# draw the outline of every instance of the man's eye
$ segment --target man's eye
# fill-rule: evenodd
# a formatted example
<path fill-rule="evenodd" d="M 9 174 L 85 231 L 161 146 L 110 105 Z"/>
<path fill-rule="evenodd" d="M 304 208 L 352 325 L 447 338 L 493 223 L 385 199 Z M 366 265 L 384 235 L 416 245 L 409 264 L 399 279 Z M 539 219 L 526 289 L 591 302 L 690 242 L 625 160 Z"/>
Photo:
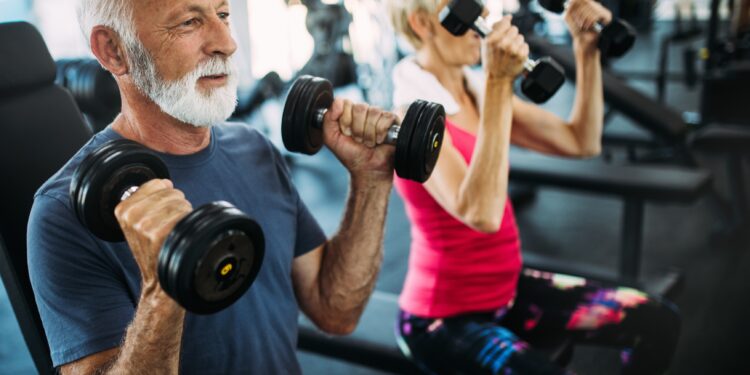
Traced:
<path fill-rule="evenodd" d="M 218 15 L 220 18 L 225 20 L 229 19 L 229 13 L 227 12 L 222 12 L 218 13 Z"/>
<path fill-rule="evenodd" d="M 193 25 L 197 22 L 195 18 L 191 18 L 193 19 L 190 19 L 181 23 L 181 27 L 182 26 L 188 27 Z"/>

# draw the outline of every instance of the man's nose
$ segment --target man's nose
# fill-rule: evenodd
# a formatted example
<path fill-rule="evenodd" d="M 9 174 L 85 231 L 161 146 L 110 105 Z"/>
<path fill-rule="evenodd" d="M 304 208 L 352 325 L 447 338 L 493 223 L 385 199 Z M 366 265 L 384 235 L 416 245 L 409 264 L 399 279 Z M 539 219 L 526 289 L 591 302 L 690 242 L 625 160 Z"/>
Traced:
<path fill-rule="evenodd" d="M 209 55 L 215 55 L 230 56 L 237 50 L 237 45 L 231 34 L 231 30 L 228 25 L 219 18 L 217 17 L 209 22 L 208 39 L 205 45 L 205 52 Z"/>

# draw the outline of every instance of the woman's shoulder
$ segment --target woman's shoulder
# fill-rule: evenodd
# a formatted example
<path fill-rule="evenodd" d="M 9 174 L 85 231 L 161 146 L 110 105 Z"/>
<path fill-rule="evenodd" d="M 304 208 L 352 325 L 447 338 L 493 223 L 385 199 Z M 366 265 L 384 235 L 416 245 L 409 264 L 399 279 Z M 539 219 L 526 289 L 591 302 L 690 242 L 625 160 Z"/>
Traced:
<path fill-rule="evenodd" d="M 394 87 L 393 104 L 396 108 L 406 107 L 414 101 L 420 99 L 442 104 L 448 114 L 455 113 L 458 111 L 458 104 L 433 74 L 421 68 L 417 63 L 413 56 L 408 56 L 403 59 L 394 67 L 393 74 L 393 83 Z"/>

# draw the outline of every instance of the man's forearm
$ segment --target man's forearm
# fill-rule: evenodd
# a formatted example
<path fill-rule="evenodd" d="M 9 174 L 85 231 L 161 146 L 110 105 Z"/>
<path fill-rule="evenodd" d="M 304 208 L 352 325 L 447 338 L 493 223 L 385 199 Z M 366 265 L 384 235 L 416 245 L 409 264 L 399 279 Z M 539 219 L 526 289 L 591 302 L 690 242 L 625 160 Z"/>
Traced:
<path fill-rule="evenodd" d="M 353 178 L 351 182 L 351 189 L 340 230 L 326 243 L 319 276 L 319 286 L 320 302 L 329 323 L 335 327 L 331 331 L 345 331 L 353 329 L 374 287 L 382 260 L 382 247 L 387 206 L 392 185 L 392 181 L 372 183 L 357 180 Z"/>
<path fill-rule="evenodd" d="M 180 307 L 162 291 L 152 293 L 158 295 L 153 297 L 144 293 L 141 298 L 134 319 L 128 329 L 119 353 L 102 374 L 177 374 L 179 369 L 179 360 L 185 310 Z"/>

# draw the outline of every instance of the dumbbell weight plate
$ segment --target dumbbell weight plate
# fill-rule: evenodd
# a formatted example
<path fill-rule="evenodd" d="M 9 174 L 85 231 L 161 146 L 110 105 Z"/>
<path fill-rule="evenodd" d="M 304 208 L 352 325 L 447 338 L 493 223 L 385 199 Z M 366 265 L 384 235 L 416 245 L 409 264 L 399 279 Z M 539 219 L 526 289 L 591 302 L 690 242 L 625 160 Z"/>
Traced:
<path fill-rule="evenodd" d="M 189 311 L 199 314 L 208 314 L 217 312 L 231 305 L 245 293 L 258 274 L 264 257 L 264 237 L 259 225 L 228 203 L 216 202 L 199 207 L 177 223 L 165 242 L 159 255 L 158 268 L 159 279 L 163 289 L 182 306 Z"/>
<path fill-rule="evenodd" d="M 612 21 L 602 28 L 598 41 L 598 47 L 602 55 L 609 57 L 621 57 L 633 46 L 636 34 L 634 28 L 625 21 L 617 19 Z"/>
<path fill-rule="evenodd" d="M 410 149 L 414 131 L 416 127 L 415 125 L 419 118 L 421 105 L 417 102 L 413 102 L 409 107 L 401 122 L 401 126 L 396 143 L 396 147 L 394 159 L 394 166 L 398 176 L 405 179 L 409 179 L 414 174 L 411 170 L 410 156 L 411 158 Z"/>
<path fill-rule="evenodd" d="M 427 125 L 423 128 L 415 129 L 413 140 L 418 142 L 411 147 L 412 152 L 416 148 L 415 154 L 421 155 L 421 163 L 417 165 L 420 169 L 420 173 L 416 176 L 416 181 L 423 182 L 427 180 L 431 174 L 437 161 L 442 145 L 445 128 L 445 112 L 443 106 L 435 103 L 427 102 L 422 116 L 426 117 L 426 122 L 420 122 Z"/>
<path fill-rule="evenodd" d="M 416 181 L 421 183 L 426 181 L 431 174 L 440 152 L 444 132 L 445 114 L 443 106 L 421 100 L 417 100 L 410 105 L 402 122 L 398 138 L 395 159 L 396 171 L 399 177 Z"/>
<path fill-rule="evenodd" d="M 537 60 L 537 64 L 534 68 L 521 83 L 521 90 L 527 98 L 536 103 L 544 103 L 556 93 L 565 81 L 564 69 L 555 61 L 549 57 L 543 57 Z"/>
<path fill-rule="evenodd" d="M 563 13 L 565 9 L 565 1 L 561 0 L 539 0 L 539 5 L 546 10 L 554 13 L 559 14 Z"/>
<path fill-rule="evenodd" d="M 317 123 L 317 110 L 329 108 L 333 102 L 333 88 L 330 82 L 324 79 L 304 75 L 297 79 L 292 86 L 286 100 L 282 118 L 282 138 L 285 146 L 289 151 L 302 153 L 310 155 L 317 153 L 322 146 L 322 129 Z"/>
<path fill-rule="evenodd" d="M 462 22 L 454 13 L 449 10 L 449 7 L 446 7 L 440 15 L 440 21 L 442 26 L 449 31 L 452 35 L 457 36 L 462 36 L 469 30 L 469 26 Z"/>
<path fill-rule="evenodd" d="M 79 221 L 100 239 L 112 242 L 120 242 L 124 240 L 124 236 L 114 214 L 114 209 L 120 202 L 122 195 L 126 189 L 132 186 L 139 186 L 152 179 L 169 179 L 170 176 L 166 166 L 156 154 L 136 142 L 125 140 L 114 140 L 105 144 L 87 156 L 73 174 L 70 192 L 72 202 Z"/>

